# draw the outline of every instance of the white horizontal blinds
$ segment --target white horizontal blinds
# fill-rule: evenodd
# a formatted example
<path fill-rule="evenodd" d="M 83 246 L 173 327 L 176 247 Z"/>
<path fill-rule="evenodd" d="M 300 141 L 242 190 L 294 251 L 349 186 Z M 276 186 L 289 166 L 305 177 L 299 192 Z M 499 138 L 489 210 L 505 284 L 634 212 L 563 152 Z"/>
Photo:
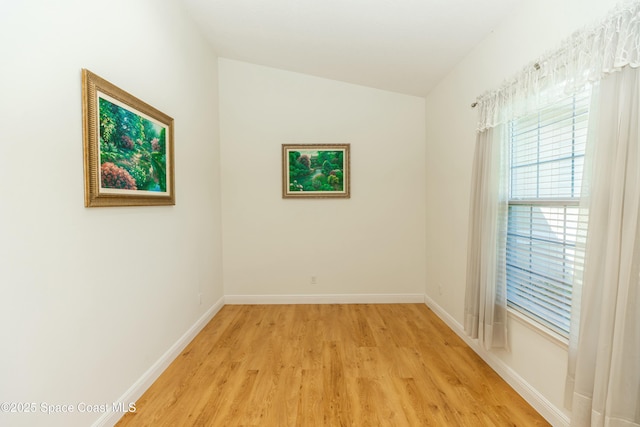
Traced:
<path fill-rule="evenodd" d="M 564 198 L 579 198 L 586 138 L 589 100 L 588 92 L 584 91 L 574 97 L 568 98 L 535 114 L 511 122 L 511 199 Z"/>
<path fill-rule="evenodd" d="M 575 272 L 583 267 L 584 254 L 575 247 L 579 230 L 585 230 L 584 225 L 580 225 L 579 206 L 587 129 L 590 92 L 586 90 L 538 112 L 513 121 L 509 125 L 510 151 L 510 192 L 507 243 L 507 297 L 509 306 L 520 311 L 568 337 L 571 309 L 571 294 Z"/>

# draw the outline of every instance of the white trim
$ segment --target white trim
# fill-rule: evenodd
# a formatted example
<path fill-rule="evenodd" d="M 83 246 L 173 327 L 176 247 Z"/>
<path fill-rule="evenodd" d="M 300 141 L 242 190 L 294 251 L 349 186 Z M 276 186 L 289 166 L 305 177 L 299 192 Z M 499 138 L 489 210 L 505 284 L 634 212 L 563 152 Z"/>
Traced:
<path fill-rule="evenodd" d="M 564 349 L 567 350 L 569 344 L 568 339 L 522 313 L 512 308 L 507 308 L 508 318 L 509 318 L 520 323 L 538 334 L 544 338 Z"/>
<path fill-rule="evenodd" d="M 300 294 L 298 295 L 225 295 L 225 304 L 259 304 L 263 305 L 272 304 L 373 304 L 396 303 L 424 303 L 424 294 L 317 294 L 306 295 Z"/>
<path fill-rule="evenodd" d="M 458 322 L 433 300 L 429 296 L 425 295 L 425 304 L 437 315 L 501 377 L 554 427 L 568 427 L 570 423 L 569 417 L 559 408 L 554 405 L 510 367 L 494 354 L 488 351 L 478 343 L 477 339 L 472 339 L 464 333 L 462 325 Z"/>
<path fill-rule="evenodd" d="M 165 370 L 181 353 L 184 349 L 209 322 L 218 312 L 224 305 L 224 297 L 222 297 L 193 324 L 178 341 L 171 346 L 160 358 L 157 362 L 152 365 L 117 401 L 124 403 L 124 407 L 128 407 L 129 402 L 136 402 Z M 91 427 L 114 426 L 124 414 L 117 412 L 105 412 Z"/>

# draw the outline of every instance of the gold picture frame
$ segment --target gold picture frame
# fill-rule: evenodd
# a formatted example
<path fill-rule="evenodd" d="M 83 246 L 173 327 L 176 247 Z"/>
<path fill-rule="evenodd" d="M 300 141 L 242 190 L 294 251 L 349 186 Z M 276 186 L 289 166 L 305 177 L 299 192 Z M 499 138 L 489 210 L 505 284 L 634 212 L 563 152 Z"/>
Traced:
<path fill-rule="evenodd" d="M 350 144 L 282 144 L 282 198 L 350 198 Z"/>
<path fill-rule="evenodd" d="M 160 111 L 86 69 L 82 69 L 82 92 L 85 207 L 175 205 L 174 158 L 173 119 Z"/>

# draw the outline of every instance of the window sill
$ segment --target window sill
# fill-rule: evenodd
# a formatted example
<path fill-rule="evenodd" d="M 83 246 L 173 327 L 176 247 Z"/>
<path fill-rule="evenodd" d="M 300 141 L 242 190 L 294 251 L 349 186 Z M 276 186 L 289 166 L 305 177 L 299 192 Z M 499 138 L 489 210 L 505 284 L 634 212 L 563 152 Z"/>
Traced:
<path fill-rule="evenodd" d="M 519 312 L 511 308 L 508 308 L 508 317 L 518 322 L 555 344 L 565 349 L 568 349 L 568 339 L 538 323 Z"/>

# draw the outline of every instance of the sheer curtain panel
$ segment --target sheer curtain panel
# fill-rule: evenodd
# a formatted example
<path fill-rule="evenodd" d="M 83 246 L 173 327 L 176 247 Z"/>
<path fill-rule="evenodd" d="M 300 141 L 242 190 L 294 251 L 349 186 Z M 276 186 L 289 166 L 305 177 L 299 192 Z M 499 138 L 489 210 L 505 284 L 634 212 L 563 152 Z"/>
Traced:
<path fill-rule="evenodd" d="M 507 178 L 507 147 L 506 140 L 503 136 L 503 126 L 497 126 L 477 134 L 472 180 L 467 267 L 467 275 L 464 328 L 466 333 L 473 338 L 477 338 L 486 349 L 507 347 L 506 323 L 507 319 L 506 294 L 506 244 L 508 207 Z"/>
<path fill-rule="evenodd" d="M 589 206 L 589 228 L 586 246 L 586 259 L 580 305 L 579 336 L 572 339 L 567 390 L 572 398 L 572 427 L 640 427 L 640 150 L 640 70 L 627 67 L 620 72 L 611 74 L 601 81 L 597 107 L 593 112 L 595 125 L 589 139 L 592 146 Z"/>

